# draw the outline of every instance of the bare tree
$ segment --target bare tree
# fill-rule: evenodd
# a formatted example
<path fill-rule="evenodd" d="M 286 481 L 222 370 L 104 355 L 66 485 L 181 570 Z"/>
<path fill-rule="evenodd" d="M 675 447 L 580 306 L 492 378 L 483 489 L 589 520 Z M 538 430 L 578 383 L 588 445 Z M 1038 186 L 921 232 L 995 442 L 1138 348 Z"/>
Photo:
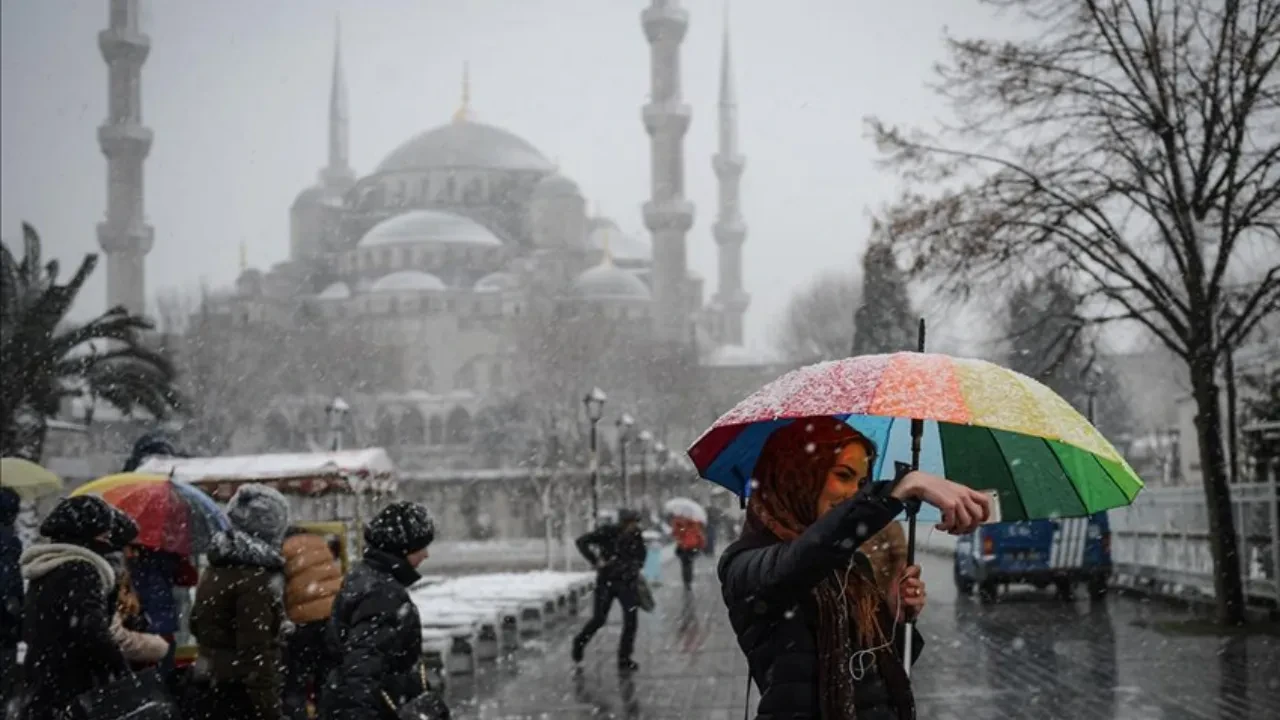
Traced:
<path fill-rule="evenodd" d="M 1142 324 L 1188 364 L 1197 411 L 1196 423 L 1213 546 L 1219 620 L 1239 623 L 1244 617 L 1240 563 L 1230 507 L 1216 367 L 1226 351 L 1239 344 L 1262 318 L 1280 308 L 1280 97 L 1276 69 L 1280 53 L 1280 0 L 986 0 L 987 4 L 1016 14 L 1038 30 L 1019 41 L 947 38 L 950 60 L 941 67 L 938 92 L 952 104 L 959 122 L 937 139 L 871 122 L 889 164 L 924 191 L 908 192 L 890 213 L 890 227 L 915 273 L 941 279 L 944 287 L 962 294 L 1000 281 L 1021 264 L 1041 272 L 1063 268 L 1082 283 L 1091 324 L 1123 319 Z"/>
<path fill-rule="evenodd" d="M 854 334 L 854 317 L 862 301 L 862 281 L 855 272 L 835 270 L 824 273 L 793 295 L 788 302 L 784 317 L 784 324 L 778 329 L 777 346 L 787 359 L 799 362 L 813 362 L 848 357 Z"/>

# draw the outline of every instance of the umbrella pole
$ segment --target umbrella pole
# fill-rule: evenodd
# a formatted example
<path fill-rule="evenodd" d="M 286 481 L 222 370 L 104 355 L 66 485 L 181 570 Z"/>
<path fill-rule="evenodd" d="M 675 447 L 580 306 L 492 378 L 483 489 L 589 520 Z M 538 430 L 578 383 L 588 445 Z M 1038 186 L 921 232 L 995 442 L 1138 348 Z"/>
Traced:
<path fill-rule="evenodd" d="M 904 504 L 908 518 L 907 541 L 907 566 L 915 565 L 916 535 L 917 516 L 920 506 L 920 500 L 913 499 Z M 911 470 L 918 470 L 920 458 L 924 420 L 914 419 L 911 422 Z M 904 624 L 903 660 L 905 673 L 910 677 L 913 663 L 913 646 L 914 622 L 909 621 Z M 925 352 L 925 318 L 919 318 L 917 352 Z"/>

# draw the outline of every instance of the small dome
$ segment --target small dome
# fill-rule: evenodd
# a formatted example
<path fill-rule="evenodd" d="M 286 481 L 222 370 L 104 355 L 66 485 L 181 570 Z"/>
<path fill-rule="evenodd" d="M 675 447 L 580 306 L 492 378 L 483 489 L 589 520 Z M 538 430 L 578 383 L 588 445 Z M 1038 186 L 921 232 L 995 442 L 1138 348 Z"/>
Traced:
<path fill-rule="evenodd" d="M 293 203 L 292 207 L 296 207 L 308 205 L 316 205 L 323 204 L 326 199 L 326 194 L 323 188 L 319 186 L 311 186 L 301 191 L 296 197 Z"/>
<path fill-rule="evenodd" d="M 513 289 L 517 284 L 517 280 L 515 276 L 509 273 L 500 271 L 489 274 L 483 277 L 476 282 L 474 286 L 474 291 L 479 292 L 504 292 Z"/>
<path fill-rule="evenodd" d="M 651 250 L 648 243 L 623 233 L 614 221 L 604 218 L 594 218 L 589 223 L 588 245 L 591 249 L 603 251 L 607 249 L 611 256 L 621 261 L 647 261 L 651 259 Z"/>
<path fill-rule="evenodd" d="M 370 288 L 370 292 L 407 292 L 440 291 L 448 289 L 445 283 L 433 274 L 415 270 L 403 270 L 388 274 L 373 282 Z"/>
<path fill-rule="evenodd" d="M 392 217 L 377 224 L 364 235 L 360 243 L 363 247 L 385 245 L 435 243 L 500 246 L 504 243 L 485 227 L 466 217 L 445 212 L 426 210 L 415 210 Z"/>
<path fill-rule="evenodd" d="M 534 188 L 532 195 L 532 200 L 545 200 L 560 197 L 583 197 L 580 189 L 576 183 L 565 176 L 558 173 L 553 173 L 540 180 Z"/>
<path fill-rule="evenodd" d="M 317 297 L 323 300 L 343 300 L 351 298 L 351 290 L 346 283 L 339 281 L 331 284 L 318 294 Z"/>
<path fill-rule="evenodd" d="M 505 130 L 486 124 L 464 119 L 446 124 L 420 134 L 402 144 L 386 157 L 378 167 L 378 173 L 449 168 L 464 168 L 550 172 L 554 170 L 553 164 L 528 142 Z"/>
<path fill-rule="evenodd" d="M 607 259 L 602 263 L 585 271 L 574 280 L 573 287 L 583 297 L 597 299 L 613 299 L 650 300 L 650 292 L 645 283 L 630 272 L 617 267 Z"/>

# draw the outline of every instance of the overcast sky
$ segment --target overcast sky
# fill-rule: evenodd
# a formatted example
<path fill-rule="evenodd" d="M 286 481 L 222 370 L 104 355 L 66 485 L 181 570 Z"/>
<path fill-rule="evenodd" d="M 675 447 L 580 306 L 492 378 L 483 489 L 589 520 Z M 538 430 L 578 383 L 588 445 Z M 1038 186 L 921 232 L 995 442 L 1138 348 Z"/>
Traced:
<path fill-rule="evenodd" d="M 239 245 L 245 242 L 250 265 L 265 268 L 287 257 L 289 204 L 325 162 L 327 102 L 336 15 L 341 15 L 344 61 L 351 103 L 351 155 L 356 173 L 369 173 L 389 151 L 414 134 L 448 121 L 458 102 L 462 64 L 470 61 L 475 116 L 525 137 L 581 185 L 590 202 L 634 234 L 643 232 L 639 209 L 649 190 L 649 144 L 639 117 L 649 86 L 649 50 L 638 20 L 643 0 L 149 0 L 142 16 L 153 45 L 142 79 L 144 121 L 156 134 L 146 169 L 146 208 L 157 238 L 147 262 L 148 296 L 164 289 L 229 284 L 237 274 Z M 732 0 L 731 20 L 744 154 L 743 211 L 750 231 L 744 251 L 746 284 L 753 297 L 748 326 L 750 345 L 769 341 L 789 293 L 826 268 L 856 265 L 867 234 L 868 212 L 892 196 L 893 180 L 874 166 L 875 150 L 861 128 L 867 114 L 929 126 L 944 110 L 925 86 L 941 54 L 943 26 L 967 35 L 991 30 L 1001 23 L 973 0 Z M 0 0 L 0 229 L 6 239 L 17 238 L 21 220 L 32 221 L 65 268 L 96 247 L 94 228 L 105 209 L 105 164 L 94 135 L 106 113 L 107 73 L 95 36 L 107 23 L 107 0 Z M 682 50 L 684 93 L 695 114 L 686 142 L 686 185 L 698 212 L 689 240 L 690 263 L 715 290 L 715 247 L 709 230 L 715 214 L 714 148 L 723 0 L 685 0 L 692 22 Z M 80 316 L 103 309 L 105 272 L 98 270 L 75 313 Z"/>

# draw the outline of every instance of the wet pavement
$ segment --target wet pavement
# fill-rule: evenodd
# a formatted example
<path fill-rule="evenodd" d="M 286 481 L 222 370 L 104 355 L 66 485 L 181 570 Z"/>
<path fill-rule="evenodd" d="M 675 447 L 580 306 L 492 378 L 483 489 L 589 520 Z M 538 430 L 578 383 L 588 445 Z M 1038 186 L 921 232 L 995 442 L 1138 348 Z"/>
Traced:
<path fill-rule="evenodd" d="M 1163 623 L 1186 618 L 1160 604 L 1116 595 L 1099 604 L 1054 599 L 1049 592 L 1015 591 L 991 606 L 956 596 L 947 559 L 922 557 L 931 602 L 920 628 L 928 644 L 916 667 L 914 683 L 921 720 L 1034 718 L 1038 720 L 1273 720 L 1280 717 L 1280 638 L 1273 635 L 1221 637 L 1173 634 Z M 522 650 L 517 656 L 468 679 L 451 678 L 450 697 L 455 717 L 465 720 L 531 719 L 725 720 L 742 717 L 746 698 L 746 665 L 725 616 L 710 559 L 699 560 L 697 588 L 688 596 L 679 585 L 679 564 L 667 563 L 655 613 L 641 613 L 636 655 L 641 670 L 623 679 L 614 666 L 621 618 L 617 608 L 589 648 L 583 671 L 575 672 L 569 659 L 569 639 L 576 628 L 562 627 Z M 752 688 L 752 710 L 758 697 Z"/>

